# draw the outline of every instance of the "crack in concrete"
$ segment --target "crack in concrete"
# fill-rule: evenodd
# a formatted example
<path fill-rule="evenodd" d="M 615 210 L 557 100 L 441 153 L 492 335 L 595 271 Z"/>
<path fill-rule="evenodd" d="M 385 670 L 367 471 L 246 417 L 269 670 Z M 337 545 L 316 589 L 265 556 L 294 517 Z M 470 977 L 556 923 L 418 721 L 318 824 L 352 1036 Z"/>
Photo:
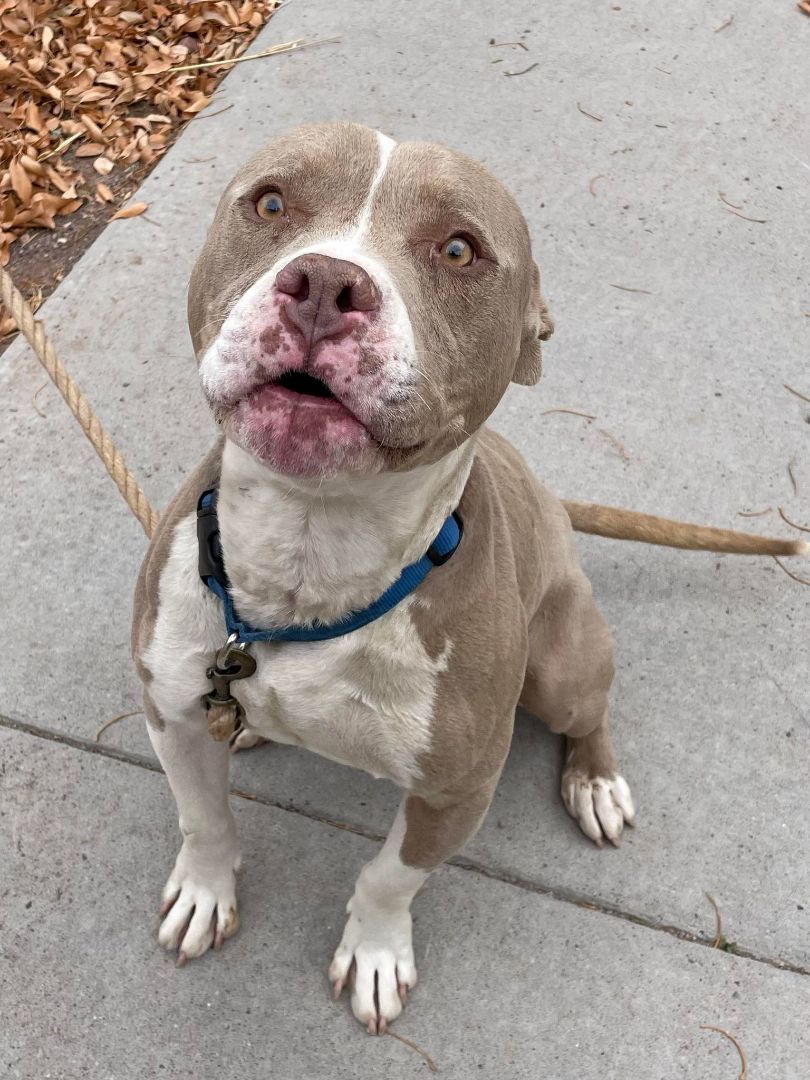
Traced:
<path fill-rule="evenodd" d="M 575 891 L 531 881 L 503 870 L 495 869 L 463 856 L 453 856 L 446 865 L 561 902 L 665 934 L 680 940 L 752 961 L 780 970 L 804 976 L 810 975 L 810 968 L 794 963 L 763 955 L 738 945 L 732 950 L 715 949 L 712 937 L 704 937 L 679 927 L 590 898 Z M 0 726 L 74 749 L 145 769 L 154 773 L 164 773 L 158 763 L 152 759 L 137 754 L 0 715 Z M 330 818 L 315 811 L 232 787 L 229 793 L 236 797 L 300 816 L 312 821 L 380 843 L 386 838 L 360 826 Z"/>

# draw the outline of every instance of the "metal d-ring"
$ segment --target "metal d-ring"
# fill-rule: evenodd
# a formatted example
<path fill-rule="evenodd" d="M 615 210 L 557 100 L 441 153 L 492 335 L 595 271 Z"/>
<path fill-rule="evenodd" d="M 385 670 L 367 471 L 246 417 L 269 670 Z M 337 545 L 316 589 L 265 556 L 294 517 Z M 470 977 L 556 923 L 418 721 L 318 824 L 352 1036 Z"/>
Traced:
<path fill-rule="evenodd" d="M 226 662 L 229 652 L 233 649 L 237 649 L 243 652 L 246 648 L 248 643 L 240 640 L 237 632 L 232 632 L 228 637 L 226 641 L 216 654 L 216 667 L 222 669 L 227 666 Z"/>

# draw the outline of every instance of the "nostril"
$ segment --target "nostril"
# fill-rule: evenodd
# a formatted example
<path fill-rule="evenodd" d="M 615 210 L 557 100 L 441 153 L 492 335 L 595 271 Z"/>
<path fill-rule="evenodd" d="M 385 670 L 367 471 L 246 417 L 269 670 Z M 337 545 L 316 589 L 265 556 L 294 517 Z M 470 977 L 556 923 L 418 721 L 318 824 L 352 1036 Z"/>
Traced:
<path fill-rule="evenodd" d="M 376 286 L 368 274 L 362 272 L 349 288 L 349 301 L 350 307 L 346 309 L 367 312 L 374 311 L 380 307 L 380 295 Z"/>
<path fill-rule="evenodd" d="M 308 274 L 301 269 L 288 264 L 277 276 L 276 285 L 280 291 L 300 302 L 304 301 L 309 297 L 310 285 Z"/>
<path fill-rule="evenodd" d="M 352 290 L 351 286 L 344 286 L 337 296 L 335 302 L 339 311 L 344 313 L 356 310 L 352 299 Z"/>

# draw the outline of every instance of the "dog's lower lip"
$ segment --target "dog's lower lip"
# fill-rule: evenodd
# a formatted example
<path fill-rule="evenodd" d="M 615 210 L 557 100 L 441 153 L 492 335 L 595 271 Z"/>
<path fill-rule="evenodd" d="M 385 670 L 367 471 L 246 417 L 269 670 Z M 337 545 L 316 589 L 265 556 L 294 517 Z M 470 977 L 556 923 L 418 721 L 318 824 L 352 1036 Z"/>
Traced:
<path fill-rule="evenodd" d="M 245 418 L 250 417 L 252 425 L 260 429 L 269 424 L 274 425 L 281 415 L 301 434 L 305 431 L 311 433 L 341 430 L 344 435 L 353 431 L 356 438 L 362 432 L 364 438 L 371 438 L 370 433 L 361 419 L 320 380 L 282 377 L 256 386 L 236 404 L 237 411 Z"/>
<path fill-rule="evenodd" d="M 290 385 L 291 380 L 276 379 L 254 387 L 242 400 L 241 404 L 250 408 L 263 408 L 282 403 L 309 411 L 322 411 L 326 413 L 342 413 L 347 414 L 356 420 L 351 409 L 339 399 L 322 383 L 320 384 L 323 389 L 315 392 L 294 388 L 296 384 Z"/>

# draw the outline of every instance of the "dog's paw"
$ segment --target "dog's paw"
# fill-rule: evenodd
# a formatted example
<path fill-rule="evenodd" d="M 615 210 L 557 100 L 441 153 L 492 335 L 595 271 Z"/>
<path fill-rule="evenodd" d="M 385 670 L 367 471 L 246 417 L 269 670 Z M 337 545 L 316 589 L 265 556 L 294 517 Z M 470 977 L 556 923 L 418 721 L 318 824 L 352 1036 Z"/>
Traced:
<path fill-rule="evenodd" d="M 390 1023 L 400 1014 L 407 999 L 407 992 L 416 985 L 417 978 L 412 945 L 412 922 L 409 910 L 395 911 L 381 911 L 369 905 L 360 905 L 356 896 L 350 904 L 351 915 L 346 925 L 342 939 L 328 970 L 336 1000 L 348 983 L 351 991 L 351 1004 L 354 1015 L 367 1029 L 370 1034 L 383 1034 Z"/>
<path fill-rule="evenodd" d="M 599 777 L 591 778 L 576 769 L 564 771 L 561 790 L 563 801 L 567 811 L 577 822 L 584 833 L 601 848 L 606 837 L 614 846 L 619 846 L 624 824 L 635 826 L 635 810 L 629 786 L 621 775 L 610 778 Z"/>
<path fill-rule="evenodd" d="M 254 729 L 246 727 L 240 727 L 232 738 L 230 744 L 230 752 L 235 753 L 264 745 L 271 741 L 258 734 Z"/>
<path fill-rule="evenodd" d="M 235 887 L 235 874 L 239 861 L 239 854 L 234 841 L 192 847 L 186 839 L 177 858 L 174 869 L 163 891 L 160 912 L 162 920 L 158 935 L 159 942 L 165 949 L 178 952 L 178 966 L 202 955 L 210 948 L 219 949 L 224 940 L 234 935 L 239 926 Z"/>

